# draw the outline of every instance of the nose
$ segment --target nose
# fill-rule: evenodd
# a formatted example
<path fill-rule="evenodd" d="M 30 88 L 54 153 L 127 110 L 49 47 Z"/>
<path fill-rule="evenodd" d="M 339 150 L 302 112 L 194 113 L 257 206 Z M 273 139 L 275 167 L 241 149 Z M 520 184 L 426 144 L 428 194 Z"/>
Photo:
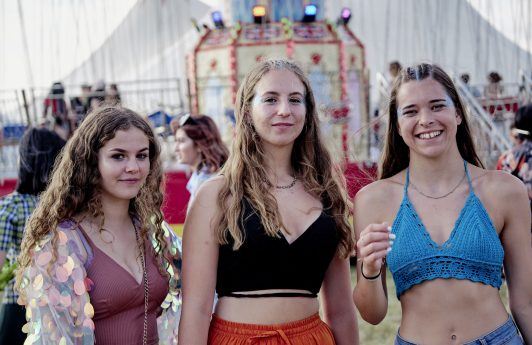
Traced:
<path fill-rule="evenodd" d="M 278 115 L 283 116 L 287 116 L 291 114 L 291 112 L 290 105 L 288 100 L 280 100 L 279 102 Z"/>
<path fill-rule="evenodd" d="M 131 173 L 135 173 L 139 171 L 139 165 L 136 158 L 132 158 L 127 161 L 126 170 L 126 172 Z"/>
<path fill-rule="evenodd" d="M 431 111 L 428 109 L 424 108 L 420 110 L 419 119 L 419 124 L 423 126 L 429 126 L 434 123 L 433 115 Z"/>

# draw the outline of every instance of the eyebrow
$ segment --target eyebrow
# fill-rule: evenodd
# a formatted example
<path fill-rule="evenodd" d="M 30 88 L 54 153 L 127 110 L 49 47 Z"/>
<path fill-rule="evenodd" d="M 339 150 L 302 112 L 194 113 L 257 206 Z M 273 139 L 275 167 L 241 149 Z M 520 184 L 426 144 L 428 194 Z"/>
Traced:
<path fill-rule="evenodd" d="M 281 94 L 275 91 L 267 91 L 262 94 L 262 97 L 266 95 L 273 95 L 278 96 Z M 293 92 L 289 93 L 289 96 L 296 95 L 300 95 L 298 96 L 304 97 L 304 94 L 300 92 L 296 91 L 297 92 Z"/>
<path fill-rule="evenodd" d="M 433 99 L 435 100 L 431 100 L 430 99 L 429 104 L 441 102 L 446 102 L 446 99 Z M 413 104 L 406 106 L 401 109 L 404 110 L 415 107 L 416 105 L 417 104 Z"/>
<path fill-rule="evenodd" d="M 121 153 L 127 153 L 127 150 L 126 150 L 119 148 L 114 148 L 110 150 L 112 152 L 113 151 Z M 141 149 L 137 152 L 149 151 L 148 150 L 150 149 L 147 147 L 145 147 Z"/>
<path fill-rule="evenodd" d="M 429 103 L 445 102 L 448 100 L 445 99 L 436 99 L 429 101 Z"/>

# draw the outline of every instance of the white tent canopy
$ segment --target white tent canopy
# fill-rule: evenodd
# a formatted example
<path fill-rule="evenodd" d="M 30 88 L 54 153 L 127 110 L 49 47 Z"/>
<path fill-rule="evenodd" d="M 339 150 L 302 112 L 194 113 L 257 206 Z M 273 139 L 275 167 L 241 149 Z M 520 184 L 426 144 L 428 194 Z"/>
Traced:
<path fill-rule="evenodd" d="M 67 2 L 48 0 L 0 0 L 0 9 L 3 14 L 0 36 L 3 47 L 0 56 L 0 89 L 31 86 L 46 87 L 57 79 L 69 84 L 93 83 L 98 80 L 117 81 L 168 78 L 179 78 L 184 86 L 186 77 L 185 55 L 191 52 L 198 39 L 198 34 L 191 22 L 192 17 L 211 26 L 209 15 L 211 10 L 220 9 L 227 12 L 226 25 L 231 25 L 231 1 L 165 0 L 135 1 L 72 0 Z M 386 71 L 388 62 L 395 59 L 405 64 L 421 61 L 434 61 L 454 73 L 470 72 L 473 83 L 482 83 L 490 70 L 497 70 L 503 77 L 505 82 L 518 82 L 520 69 L 532 70 L 532 5 L 530 0 L 399 0 L 326 0 L 325 5 L 325 17 L 334 21 L 343 6 L 350 7 L 353 13 L 350 26 L 366 47 L 368 66 L 371 72 Z"/>
<path fill-rule="evenodd" d="M 452 73 L 470 72 L 472 83 L 485 83 L 488 71 L 498 71 L 503 77 L 505 82 L 518 82 L 520 69 L 532 71 L 532 2 L 528 0 L 436 0 L 432 1 L 416 0 L 374 0 L 370 2 L 362 0 L 336 0 L 326 2 L 329 17 L 333 17 L 344 6 L 351 8 L 352 12 L 350 27 L 360 38 L 365 45 L 370 69 L 374 72 L 387 70 L 388 63 L 392 60 L 397 60 L 406 65 L 422 61 L 436 62 Z"/>

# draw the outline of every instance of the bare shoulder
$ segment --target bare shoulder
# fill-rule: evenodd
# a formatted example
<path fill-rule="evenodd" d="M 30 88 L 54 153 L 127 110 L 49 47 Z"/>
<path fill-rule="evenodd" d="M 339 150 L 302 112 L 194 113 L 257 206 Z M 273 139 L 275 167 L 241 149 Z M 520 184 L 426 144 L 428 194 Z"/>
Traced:
<path fill-rule="evenodd" d="M 208 180 L 201 184 L 191 205 L 185 221 L 185 229 L 189 227 L 200 228 L 209 228 L 220 215 L 219 199 L 219 195 L 226 181 L 226 177 L 222 175 L 218 175 Z"/>
<path fill-rule="evenodd" d="M 404 174 L 400 173 L 392 177 L 376 181 L 366 186 L 359 191 L 355 197 L 354 202 L 355 228 L 360 230 L 368 224 L 373 223 L 380 223 L 385 221 L 391 223 L 401 203 L 404 187 Z"/>
<path fill-rule="evenodd" d="M 501 232 L 508 220 L 514 219 L 522 212 L 526 213 L 530 206 L 528 195 L 525 185 L 516 177 L 506 172 L 491 170 L 486 170 L 476 167 L 470 168 L 474 192 L 480 199 L 491 218 L 496 228 Z"/>
<path fill-rule="evenodd" d="M 527 191 L 525 186 L 521 180 L 514 176 L 506 172 L 497 170 L 487 170 L 476 167 L 470 168 L 473 185 L 475 192 L 484 198 L 496 201 L 505 202 L 511 200 L 515 200 L 516 197 L 521 198 L 527 196 Z"/>
<path fill-rule="evenodd" d="M 203 207 L 211 207 L 216 204 L 218 196 L 223 186 L 226 181 L 226 177 L 222 175 L 218 175 L 209 179 L 201 184 L 197 192 L 194 202 L 194 204 Z"/>
<path fill-rule="evenodd" d="M 404 187 L 404 180 L 403 173 L 400 173 L 389 178 L 378 180 L 367 185 L 358 191 L 354 200 L 355 204 L 358 204 L 363 207 L 367 205 L 373 205 L 376 203 L 382 204 L 395 203 L 402 195 Z"/>

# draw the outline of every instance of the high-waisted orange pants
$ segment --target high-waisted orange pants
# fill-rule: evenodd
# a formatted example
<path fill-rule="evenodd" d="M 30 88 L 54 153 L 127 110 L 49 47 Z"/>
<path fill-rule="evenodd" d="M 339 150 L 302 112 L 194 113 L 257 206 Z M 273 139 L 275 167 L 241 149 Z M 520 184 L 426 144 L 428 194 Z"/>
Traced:
<path fill-rule="evenodd" d="M 219 318 L 213 315 L 210 326 L 209 334 L 208 345 L 335 345 L 333 334 L 329 327 L 320 319 L 318 313 L 312 316 L 302 320 L 276 325 L 260 325 L 239 323 L 227 321 Z"/>

